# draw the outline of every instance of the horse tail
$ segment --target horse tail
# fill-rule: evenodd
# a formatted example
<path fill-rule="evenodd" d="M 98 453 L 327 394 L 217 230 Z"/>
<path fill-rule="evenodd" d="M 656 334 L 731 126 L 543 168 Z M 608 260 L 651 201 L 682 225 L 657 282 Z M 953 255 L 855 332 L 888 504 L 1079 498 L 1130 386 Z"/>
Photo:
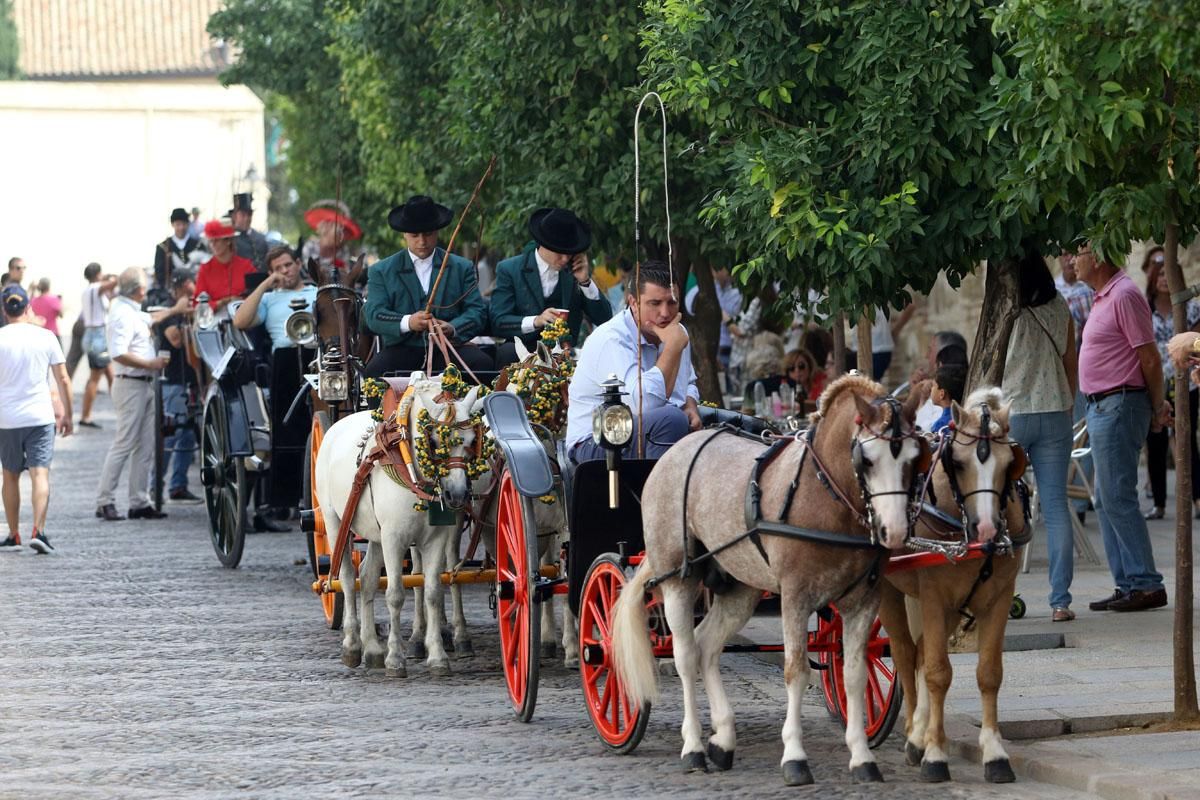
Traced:
<path fill-rule="evenodd" d="M 656 702 L 658 693 L 657 670 L 648 628 L 648 614 L 645 599 L 646 585 L 652 576 L 649 563 L 643 561 L 628 584 L 622 590 L 613 611 L 612 636 L 613 659 L 617 674 L 627 696 L 639 707 L 647 701 Z"/>

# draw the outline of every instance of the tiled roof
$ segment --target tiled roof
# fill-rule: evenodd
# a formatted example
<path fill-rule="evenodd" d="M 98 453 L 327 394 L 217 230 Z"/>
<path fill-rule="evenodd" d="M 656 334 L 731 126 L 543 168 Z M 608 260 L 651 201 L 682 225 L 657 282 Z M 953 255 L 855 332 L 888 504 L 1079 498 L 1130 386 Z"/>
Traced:
<path fill-rule="evenodd" d="M 226 66 L 226 50 L 205 31 L 208 19 L 221 5 L 222 0 L 13 0 L 12 7 L 19 38 L 19 68 L 25 78 L 59 80 L 179 75 L 214 75 Z"/>

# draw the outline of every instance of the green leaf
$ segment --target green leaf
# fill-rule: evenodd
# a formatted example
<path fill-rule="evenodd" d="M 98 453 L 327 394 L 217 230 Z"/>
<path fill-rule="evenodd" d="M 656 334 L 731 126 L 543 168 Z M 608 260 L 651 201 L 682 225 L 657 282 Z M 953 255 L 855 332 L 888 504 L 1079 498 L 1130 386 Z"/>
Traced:
<path fill-rule="evenodd" d="M 1046 93 L 1052 100 L 1058 100 L 1060 96 L 1059 88 L 1056 81 L 1052 77 L 1048 76 L 1043 80 L 1043 86 Z"/>
<path fill-rule="evenodd" d="M 1132 108 L 1125 109 L 1125 116 L 1129 122 L 1139 128 L 1144 129 L 1145 125 L 1143 116 L 1140 111 Z"/>
<path fill-rule="evenodd" d="M 1115 93 L 1121 93 L 1124 91 L 1120 84 L 1113 81 L 1104 81 L 1101 85 L 1101 89 L 1106 92 Z"/>

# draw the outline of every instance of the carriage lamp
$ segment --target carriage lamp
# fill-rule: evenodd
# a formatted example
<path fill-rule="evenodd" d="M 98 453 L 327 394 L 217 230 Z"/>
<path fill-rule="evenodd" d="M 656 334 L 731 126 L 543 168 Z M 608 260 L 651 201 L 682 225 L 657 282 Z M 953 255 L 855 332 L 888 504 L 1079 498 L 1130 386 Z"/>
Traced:
<path fill-rule="evenodd" d="M 306 302 L 299 299 L 292 301 L 293 305 L 300 303 L 300 308 L 294 310 L 285 323 L 285 332 L 289 339 L 299 347 L 309 347 L 316 341 L 316 324 L 314 315 L 308 311 Z"/>
<path fill-rule="evenodd" d="M 328 351 L 322 356 L 318 387 L 318 396 L 322 401 L 331 402 L 347 401 L 349 394 L 349 389 L 344 360 L 339 349 L 331 346 Z"/>
<path fill-rule="evenodd" d="M 194 323 L 196 328 L 206 330 L 213 328 L 215 324 L 215 315 L 210 304 L 210 298 L 207 292 L 202 292 L 197 298 L 197 303 L 194 313 Z"/>
<path fill-rule="evenodd" d="M 606 459 L 609 481 L 609 508 L 614 509 L 619 508 L 619 469 L 621 461 L 621 449 L 632 439 L 633 427 L 633 418 L 631 410 L 622 401 L 624 383 L 615 374 L 611 374 L 600 385 L 603 390 L 602 404 L 593 410 L 593 440 L 606 450 Z"/>

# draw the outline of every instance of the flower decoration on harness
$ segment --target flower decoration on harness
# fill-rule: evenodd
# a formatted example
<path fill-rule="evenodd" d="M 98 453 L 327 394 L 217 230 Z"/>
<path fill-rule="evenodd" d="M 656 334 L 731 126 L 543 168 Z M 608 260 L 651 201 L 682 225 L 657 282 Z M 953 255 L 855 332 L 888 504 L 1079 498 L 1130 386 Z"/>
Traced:
<path fill-rule="evenodd" d="M 364 380 L 361 387 L 362 397 L 375 406 L 371 412 L 371 418 L 377 422 L 382 422 L 384 418 L 381 402 L 380 401 L 389 387 L 388 382 L 375 378 L 369 378 Z"/>
<path fill-rule="evenodd" d="M 540 333 L 540 340 L 548 345 L 553 345 L 562 341 L 569 337 L 569 329 L 566 321 L 560 318 L 556 318 L 545 326 Z"/>
<path fill-rule="evenodd" d="M 567 387 L 574 370 L 574 362 L 568 357 L 554 358 L 549 366 L 527 361 L 509 368 L 507 388 L 521 398 L 531 424 L 544 427 L 554 437 L 560 437 L 565 430 L 567 411 Z"/>
<path fill-rule="evenodd" d="M 460 468 L 465 470 L 469 479 L 474 480 L 489 470 L 495 450 L 495 442 L 484 434 L 484 424 L 482 412 L 473 413 L 466 421 L 455 422 L 454 398 L 445 390 L 442 397 L 448 401 L 445 418 L 437 420 L 425 409 L 420 409 L 416 420 L 417 433 L 413 442 L 414 456 L 419 472 L 436 487 L 439 480 L 449 475 L 451 469 Z M 451 449 L 465 445 L 462 431 L 474 428 L 475 434 L 472 450 L 463 457 L 452 457 Z M 414 510 L 423 511 L 427 509 L 427 503 L 419 501 L 414 504 Z M 447 385 L 443 379 L 444 390 Z"/>

